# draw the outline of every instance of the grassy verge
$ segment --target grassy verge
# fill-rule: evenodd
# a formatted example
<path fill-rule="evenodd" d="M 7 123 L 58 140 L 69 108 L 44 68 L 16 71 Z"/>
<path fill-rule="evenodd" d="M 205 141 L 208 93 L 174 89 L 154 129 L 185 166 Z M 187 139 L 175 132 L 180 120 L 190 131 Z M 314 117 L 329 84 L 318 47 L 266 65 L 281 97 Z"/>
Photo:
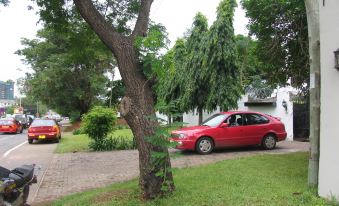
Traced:
<path fill-rule="evenodd" d="M 90 151 L 89 147 L 88 147 L 90 140 L 88 136 L 84 134 L 77 135 L 69 134 L 63 136 L 61 141 L 58 145 L 55 151 L 57 153 L 64 153 L 77 152 L 84 151 L 82 152 Z M 132 131 L 129 129 L 119 129 L 121 130 L 116 130 L 110 134 L 110 136 L 117 137 L 125 137 L 131 140 L 132 140 L 133 136 Z"/>
<path fill-rule="evenodd" d="M 317 197 L 314 190 L 308 188 L 307 183 L 307 173 L 308 157 L 306 153 L 296 153 L 284 155 L 261 155 L 253 157 L 224 161 L 213 164 L 198 167 L 174 170 L 174 176 L 176 187 L 176 191 L 172 195 L 165 198 L 147 202 L 143 202 L 139 197 L 138 184 L 137 180 L 131 181 L 125 183 L 117 184 L 104 188 L 89 191 L 69 196 L 57 201 L 53 202 L 52 205 L 62 206 L 79 205 L 121 205 L 172 206 L 183 205 L 187 206 L 206 205 L 216 205 L 220 206 L 227 205 L 291 205 L 335 205 L 335 203 L 326 202 L 324 199 Z"/>

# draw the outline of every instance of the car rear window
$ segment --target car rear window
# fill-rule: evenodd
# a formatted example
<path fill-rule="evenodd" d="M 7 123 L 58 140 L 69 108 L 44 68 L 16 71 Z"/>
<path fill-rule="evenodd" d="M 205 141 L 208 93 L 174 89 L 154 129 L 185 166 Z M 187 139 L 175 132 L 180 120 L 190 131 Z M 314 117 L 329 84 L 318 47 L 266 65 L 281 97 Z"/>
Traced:
<path fill-rule="evenodd" d="M 34 120 L 31 125 L 32 126 L 54 126 L 55 124 L 54 120 Z"/>
<path fill-rule="evenodd" d="M 12 125 L 13 123 L 13 121 L 7 120 L 0 120 L 0 125 Z"/>

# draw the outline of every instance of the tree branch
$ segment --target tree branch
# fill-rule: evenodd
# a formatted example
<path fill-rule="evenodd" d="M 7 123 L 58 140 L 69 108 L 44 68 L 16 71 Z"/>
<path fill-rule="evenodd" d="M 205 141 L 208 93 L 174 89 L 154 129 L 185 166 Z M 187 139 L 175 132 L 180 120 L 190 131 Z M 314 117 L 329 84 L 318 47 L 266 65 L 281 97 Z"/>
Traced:
<path fill-rule="evenodd" d="M 123 36 L 117 32 L 113 26 L 106 22 L 106 21 L 103 16 L 99 13 L 93 4 L 91 0 L 73 0 L 75 4 L 81 15 L 85 20 L 98 36 L 111 51 L 116 55 L 119 48 L 119 44 L 117 43 L 121 42 L 121 40 Z"/>
<path fill-rule="evenodd" d="M 133 31 L 131 35 L 132 38 L 134 38 L 137 36 L 146 36 L 146 35 L 148 28 L 149 18 L 151 6 L 153 2 L 153 0 L 141 0 L 141 3 L 138 18 Z"/>

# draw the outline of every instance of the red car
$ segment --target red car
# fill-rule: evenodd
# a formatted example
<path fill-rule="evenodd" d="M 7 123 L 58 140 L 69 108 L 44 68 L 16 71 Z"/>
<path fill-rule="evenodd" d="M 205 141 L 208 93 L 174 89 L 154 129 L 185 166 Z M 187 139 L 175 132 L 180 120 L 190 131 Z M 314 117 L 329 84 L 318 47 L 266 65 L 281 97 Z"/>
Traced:
<path fill-rule="evenodd" d="M 35 119 L 32 123 L 28 130 L 28 140 L 29 144 L 32 144 L 34 140 L 54 140 L 58 143 L 61 138 L 61 131 L 60 127 L 55 120 L 51 119 Z"/>
<path fill-rule="evenodd" d="M 277 141 L 285 140 L 287 135 L 284 124 L 277 118 L 257 112 L 246 112 L 234 111 L 232 112 L 224 112 L 216 114 L 204 121 L 201 126 L 186 127 L 172 132 L 171 137 L 171 141 L 174 141 L 178 143 L 176 148 L 184 150 L 191 150 L 196 151 L 201 154 L 210 154 L 214 148 L 234 147 L 252 145 L 262 145 L 263 148 L 268 149 L 274 149 Z"/>
<path fill-rule="evenodd" d="M 6 133 L 22 133 L 23 131 L 23 127 L 20 122 L 16 120 L 13 118 L 7 118 L 5 119 L 0 119 L 0 134 L 1 132 Z"/>

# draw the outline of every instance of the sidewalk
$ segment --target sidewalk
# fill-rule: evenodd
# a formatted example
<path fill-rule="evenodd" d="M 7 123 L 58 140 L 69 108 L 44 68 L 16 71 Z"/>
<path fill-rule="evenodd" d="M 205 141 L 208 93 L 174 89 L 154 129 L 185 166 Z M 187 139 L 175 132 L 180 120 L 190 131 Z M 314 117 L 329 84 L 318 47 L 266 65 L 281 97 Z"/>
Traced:
<path fill-rule="evenodd" d="M 94 188 L 106 186 L 111 184 L 133 179 L 138 177 L 139 172 L 138 163 L 138 152 L 135 150 L 129 150 L 127 151 L 97 152 L 87 153 L 54 154 L 50 166 L 47 171 L 37 194 L 33 201 L 35 203 L 43 202 L 53 200 L 71 194 Z M 302 151 L 308 151 L 309 147 L 309 143 L 305 142 L 292 142 L 287 141 L 283 142 L 279 142 L 276 149 L 268 151 L 255 147 L 256 148 L 226 149 L 217 151 L 209 155 L 201 155 L 191 152 L 182 152 L 180 157 L 172 160 L 172 166 L 179 168 L 188 167 L 211 163 L 223 160 L 251 156 L 259 154 L 281 154 Z M 172 150 L 169 152 L 178 152 L 178 150 Z"/>

